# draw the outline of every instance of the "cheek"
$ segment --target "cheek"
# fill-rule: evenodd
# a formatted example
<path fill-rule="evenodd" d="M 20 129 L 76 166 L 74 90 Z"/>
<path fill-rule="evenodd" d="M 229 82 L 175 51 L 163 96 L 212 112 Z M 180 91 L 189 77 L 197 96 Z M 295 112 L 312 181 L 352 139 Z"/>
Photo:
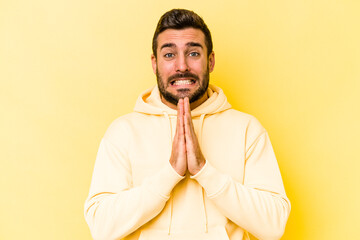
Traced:
<path fill-rule="evenodd" d="M 173 68 L 172 64 L 166 63 L 167 64 L 161 63 L 158 66 L 158 71 L 160 75 L 164 77 L 168 76 L 172 74 L 172 70 Z"/>
<path fill-rule="evenodd" d="M 206 72 L 207 68 L 207 63 L 199 62 L 195 63 L 197 64 L 193 64 L 192 69 L 192 71 L 198 73 L 198 74 L 202 74 L 202 73 Z"/>
<path fill-rule="evenodd" d="M 203 71 L 204 68 L 206 70 L 208 62 L 207 59 L 202 58 L 200 59 L 192 59 L 188 61 L 188 63 L 191 69 L 198 71 Z"/>

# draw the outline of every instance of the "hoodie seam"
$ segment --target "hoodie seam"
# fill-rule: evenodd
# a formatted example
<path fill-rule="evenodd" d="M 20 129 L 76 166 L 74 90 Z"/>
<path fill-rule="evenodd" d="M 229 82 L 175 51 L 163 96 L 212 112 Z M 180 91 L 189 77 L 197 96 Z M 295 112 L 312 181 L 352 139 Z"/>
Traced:
<path fill-rule="evenodd" d="M 250 145 L 246 150 L 245 155 L 245 160 L 249 159 L 248 158 L 248 153 L 253 147 L 267 132 L 266 130 L 262 130 L 262 131 Z"/>
<path fill-rule="evenodd" d="M 230 177 L 226 176 L 227 179 L 226 180 L 224 183 L 218 190 L 214 191 L 215 192 L 207 196 L 211 199 L 213 199 L 217 197 L 223 193 L 228 185 L 232 182 L 228 180 L 230 179 L 228 178 Z"/>

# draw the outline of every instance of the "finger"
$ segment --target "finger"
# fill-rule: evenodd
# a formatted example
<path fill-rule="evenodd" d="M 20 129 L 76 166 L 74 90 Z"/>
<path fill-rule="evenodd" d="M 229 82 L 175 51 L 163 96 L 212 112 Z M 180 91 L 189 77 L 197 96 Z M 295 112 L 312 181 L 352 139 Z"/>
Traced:
<path fill-rule="evenodd" d="M 184 121 L 183 117 L 184 113 L 184 101 L 183 99 L 179 99 L 178 104 L 177 121 L 177 128 L 178 134 L 182 133 L 184 132 L 183 128 L 184 130 L 183 124 L 184 126 Z"/>
<path fill-rule="evenodd" d="M 193 123 L 191 115 L 191 108 L 190 104 L 189 99 L 187 99 L 188 109 L 189 109 L 188 113 L 189 113 L 188 115 L 189 121 L 191 128 L 190 128 L 193 133 L 195 134 Z"/>
<path fill-rule="evenodd" d="M 185 133 L 186 143 L 190 145 L 194 143 L 193 139 L 195 136 L 193 127 L 192 122 L 190 106 L 189 99 L 186 97 L 184 100 L 184 118 L 185 124 L 184 122 L 185 129 Z"/>
<path fill-rule="evenodd" d="M 180 125 L 180 120 L 181 116 L 180 109 L 180 105 L 184 105 L 179 101 L 182 100 L 181 98 L 178 102 L 177 107 L 177 122 L 175 136 L 177 136 L 179 131 Z"/>
<path fill-rule="evenodd" d="M 182 158 L 187 155 L 186 154 L 185 138 L 184 133 L 184 129 L 183 124 L 184 126 L 183 119 L 183 99 L 181 99 L 178 101 L 177 108 L 177 118 L 176 129 L 172 148 L 175 155 L 181 158 Z"/>
<path fill-rule="evenodd" d="M 181 141 L 185 141 L 184 136 L 184 105 L 184 101 L 183 99 L 179 99 L 178 104 L 178 123 L 179 121 L 178 128 L 178 134 L 180 138 Z"/>

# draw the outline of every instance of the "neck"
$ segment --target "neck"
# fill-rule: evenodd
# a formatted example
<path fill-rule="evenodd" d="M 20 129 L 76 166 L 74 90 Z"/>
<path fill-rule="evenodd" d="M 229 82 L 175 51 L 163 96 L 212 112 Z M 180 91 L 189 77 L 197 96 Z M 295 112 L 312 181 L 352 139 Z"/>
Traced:
<path fill-rule="evenodd" d="M 192 110 L 196 108 L 206 101 L 208 99 L 208 95 L 206 91 L 205 93 L 202 97 L 195 101 L 191 103 L 190 104 L 191 111 Z M 169 102 L 161 95 L 161 101 L 166 105 L 171 108 L 175 110 L 177 110 L 177 106 L 176 105 Z"/>

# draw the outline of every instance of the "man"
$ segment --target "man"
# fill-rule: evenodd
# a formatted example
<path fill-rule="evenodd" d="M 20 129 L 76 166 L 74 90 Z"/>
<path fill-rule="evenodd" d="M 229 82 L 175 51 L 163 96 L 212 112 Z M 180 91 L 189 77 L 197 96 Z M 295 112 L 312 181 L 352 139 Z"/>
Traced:
<path fill-rule="evenodd" d="M 176 239 L 180 240 L 223 239 L 249 239 L 249 233 L 260 239 L 278 239 L 282 236 L 290 210 L 290 204 L 285 193 L 279 169 L 266 131 L 254 117 L 232 109 L 221 89 L 209 84 L 209 74 L 214 68 L 215 60 L 210 32 L 201 18 L 192 11 L 175 9 L 164 14 L 159 21 L 153 40 L 152 66 L 157 78 L 157 86 L 143 93 L 137 101 L 134 112 L 121 117 L 112 123 L 101 142 L 95 165 L 89 196 L 85 204 L 85 216 L 94 239 Z"/>

